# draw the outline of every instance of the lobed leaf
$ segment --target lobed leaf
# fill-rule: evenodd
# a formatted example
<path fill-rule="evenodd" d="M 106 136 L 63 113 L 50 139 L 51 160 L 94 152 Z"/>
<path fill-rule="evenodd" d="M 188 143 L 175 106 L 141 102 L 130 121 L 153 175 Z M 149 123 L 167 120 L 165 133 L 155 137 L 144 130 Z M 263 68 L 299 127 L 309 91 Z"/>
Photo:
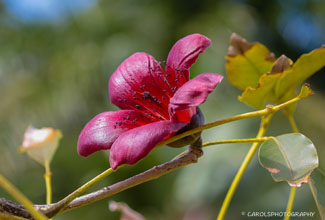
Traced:
<path fill-rule="evenodd" d="M 317 153 L 316 149 L 314 145 L 308 138 L 303 135 L 299 133 L 292 133 L 275 137 L 271 139 L 264 142 L 261 146 L 259 150 L 258 157 L 261 165 L 269 171 L 276 182 L 283 181 L 287 181 L 289 185 L 294 186 L 299 186 L 303 183 L 307 183 L 310 175 L 315 168 L 318 167 L 319 162 Z"/>
<path fill-rule="evenodd" d="M 264 45 L 257 43 L 249 43 L 243 38 L 236 34 L 232 34 L 230 41 L 230 45 L 228 49 L 226 68 L 230 82 L 244 91 L 239 100 L 255 108 L 261 109 L 264 108 L 265 102 L 271 102 L 277 104 L 285 102 L 296 96 L 295 88 L 309 77 L 320 69 L 325 66 L 325 47 L 320 48 L 303 55 L 293 64 L 292 60 L 283 55 L 274 62 L 274 56 Z M 296 104 L 292 104 L 286 108 L 286 114 L 293 114 Z"/>
<path fill-rule="evenodd" d="M 283 73 L 276 86 L 276 95 L 279 97 L 283 96 L 287 92 L 294 89 L 302 83 L 309 77 L 325 66 L 325 47 L 321 47 L 323 48 L 316 49 L 307 54 L 300 56 L 291 68 L 283 72 Z"/>
<path fill-rule="evenodd" d="M 283 72 L 291 67 L 292 61 L 284 55 L 283 55 L 275 61 L 272 67 L 271 72 L 265 74 L 260 77 L 257 88 L 248 87 L 239 98 L 239 100 L 251 106 L 259 109 L 263 109 L 266 101 L 269 101 L 278 104 L 283 102 L 285 102 L 281 100 L 281 102 L 279 100 L 275 93 L 274 89 L 280 77 Z M 294 111 L 295 105 L 289 107 L 290 111 Z M 290 97 L 291 98 L 295 97 L 295 94 L 289 93 Z M 286 95 L 285 98 L 289 98 Z"/>

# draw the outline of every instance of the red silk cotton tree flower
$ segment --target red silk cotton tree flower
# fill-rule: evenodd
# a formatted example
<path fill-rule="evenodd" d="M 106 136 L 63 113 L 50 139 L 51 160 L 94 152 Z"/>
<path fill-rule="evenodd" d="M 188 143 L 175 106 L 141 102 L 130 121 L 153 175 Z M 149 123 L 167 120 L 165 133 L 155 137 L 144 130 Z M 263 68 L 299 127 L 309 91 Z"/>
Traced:
<path fill-rule="evenodd" d="M 189 126 L 196 117 L 195 122 L 196 126 L 203 124 L 203 118 L 198 106 L 204 102 L 208 96 L 222 80 L 223 76 L 213 73 L 203 73 L 194 78 L 189 81 L 189 69 L 199 56 L 210 44 L 210 40 L 206 37 L 199 34 L 192 34 L 181 39 L 173 46 L 168 56 L 165 67 L 159 63 L 150 55 L 146 53 L 135 53 L 124 61 L 113 74 L 109 81 L 109 91 L 110 101 L 123 110 L 105 112 L 101 113 L 93 118 L 83 129 L 79 137 L 78 144 L 78 153 L 83 156 L 87 156 L 99 150 L 110 150 L 110 165 L 114 170 L 119 166 L 123 164 L 134 164 L 144 157 L 160 142 L 183 130 L 185 126 Z"/>

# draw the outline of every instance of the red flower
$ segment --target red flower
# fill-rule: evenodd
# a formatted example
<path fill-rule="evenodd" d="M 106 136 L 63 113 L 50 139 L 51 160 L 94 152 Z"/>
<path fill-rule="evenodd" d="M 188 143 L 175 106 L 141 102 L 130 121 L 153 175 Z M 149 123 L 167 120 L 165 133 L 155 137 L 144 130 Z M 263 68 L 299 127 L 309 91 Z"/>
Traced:
<path fill-rule="evenodd" d="M 157 62 L 151 55 L 144 53 L 135 53 L 124 61 L 117 69 L 111 77 L 109 81 L 109 93 L 111 102 L 123 110 L 118 111 L 104 112 L 98 115 L 89 122 L 84 128 L 79 136 L 78 145 L 78 153 L 83 156 L 87 156 L 99 150 L 110 150 L 110 163 L 112 168 L 115 169 L 122 164 L 134 164 L 144 157 L 154 148 L 156 144 L 168 138 L 190 123 L 191 119 L 197 114 L 197 107 L 205 101 L 207 97 L 221 81 L 223 76 L 212 73 L 203 73 L 189 81 L 189 69 L 199 56 L 210 44 L 210 40 L 206 37 L 199 34 L 193 34 L 183 38 L 176 43 L 171 50 L 167 58 L 166 67 Z"/>

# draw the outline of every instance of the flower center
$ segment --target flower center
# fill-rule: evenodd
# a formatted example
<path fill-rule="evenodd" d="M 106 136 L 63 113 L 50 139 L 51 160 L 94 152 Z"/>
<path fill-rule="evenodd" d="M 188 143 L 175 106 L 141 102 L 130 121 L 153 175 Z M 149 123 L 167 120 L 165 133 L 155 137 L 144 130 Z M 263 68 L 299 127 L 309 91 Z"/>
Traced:
<path fill-rule="evenodd" d="M 132 86 L 131 85 L 132 89 L 124 89 L 121 95 L 129 98 L 120 98 L 118 101 L 122 103 L 130 109 L 131 109 L 143 112 L 146 118 L 153 122 L 163 120 L 169 120 L 170 118 L 168 110 L 168 106 L 170 102 L 170 98 L 174 95 L 178 88 L 180 88 L 188 79 L 188 71 L 184 70 L 174 69 L 169 66 L 165 66 L 160 63 L 154 67 L 152 67 L 149 64 L 147 75 L 139 77 L 131 77 L 129 82 Z"/>

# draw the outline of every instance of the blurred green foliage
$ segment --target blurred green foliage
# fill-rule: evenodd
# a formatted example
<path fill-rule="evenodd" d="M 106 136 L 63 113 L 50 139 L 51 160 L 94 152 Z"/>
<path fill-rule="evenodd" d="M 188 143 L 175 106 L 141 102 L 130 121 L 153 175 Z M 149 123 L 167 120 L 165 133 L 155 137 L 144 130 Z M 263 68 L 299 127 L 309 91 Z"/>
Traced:
<path fill-rule="evenodd" d="M 192 76 L 204 72 L 216 72 L 226 76 L 224 67 L 229 38 L 232 32 L 236 32 L 250 41 L 260 41 L 279 56 L 284 53 L 294 61 L 302 53 L 320 46 L 324 41 L 325 3 L 321 1 L 257 1 L 252 0 L 230 1 L 191 1 L 107 0 L 102 0 L 81 12 L 68 14 L 58 23 L 30 23 L 19 20 L 7 7 L 4 2 L 0 4 L 0 172 L 8 178 L 35 203 L 45 203 L 45 187 L 42 167 L 16 151 L 22 140 L 23 134 L 28 125 L 39 127 L 54 127 L 62 130 L 63 138 L 52 164 L 53 178 L 53 200 L 57 201 L 108 167 L 108 152 L 97 153 L 86 159 L 79 156 L 75 150 L 79 133 L 85 124 L 99 112 L 118 109 L 109 103 L 107 87 L 109 77 L 123 60 L 136 51 L 148 52 L 161 61 L 165 60 L 172 45 L 181 37 L 196 32 L 208 36 L 212 41 L 212 45 L 191 69 Z M 215 219 L 230 183 L 248 149 L 249 144 L 210 146 L 198 163 L 156 180 L 125 191 L 111 198 L 124 202 L 150 219 Z M 260 166 L 255 157 L 244 176 L 230 206 L 226 219 L 241 219 L 240 211 L 284 211 L 289 193 L 289 186 L 285 183 L 275 183 L 269 173 Z M 325 157 L 324 74 L 314 74 L 310 85 L 317 94 L 298 104 L 296 118 L 300 131 L 314 142 L 320 157 L 320 167 L 325 168 Z M 247 111 L 253 110 L 237 100 L 240 91 L 230 85 L 226 78 L 202 107 L 207 122 Z M 135 166 L 123 168 L 97 185 L 93 190 L 131 176 L 172 158 L 182 150 L 164 147 L 155 151 Z M 204 142 L 219 139 L 255 137 L 259 124 L 259 119 L 248 119 L 226 125 L 203 132 Z M 108 212 L 108 198 L 88 206 L 72 211 L 54 219 L 118 219 L 119 214 Z M 307 186 L 303 185 L 298 191 L 293 211 L 317 211 L 312 197 Z M 279 135 L 290 131 L 290 127 L 283 114 L 277 114 L 272 121 L 268 135 Z M 0 196 L 12 199 L 4 192 L 0 188 Z M 292 37 L 292 28 L 298 32 Z M 315 29 L 304 29 L 306 25 Z"/>

